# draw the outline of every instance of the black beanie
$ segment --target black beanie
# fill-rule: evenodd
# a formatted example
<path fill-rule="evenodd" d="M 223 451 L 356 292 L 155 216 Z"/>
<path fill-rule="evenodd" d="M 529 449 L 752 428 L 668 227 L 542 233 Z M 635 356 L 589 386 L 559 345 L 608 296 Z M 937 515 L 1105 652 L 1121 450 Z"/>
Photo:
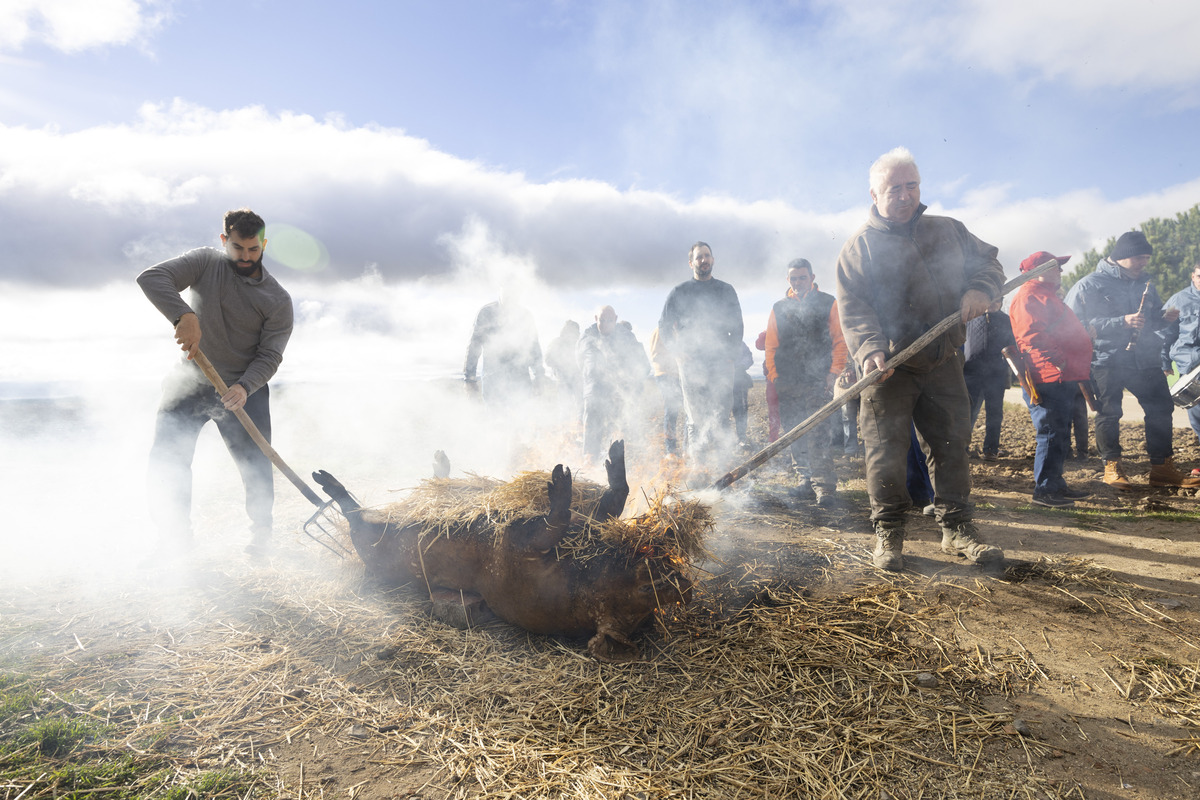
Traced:
<path fill-rule="evenodd" d="M 1111 261 L 1115 262 L 1135 256 L 1153 254 L 1153 249 L 1143 233 L 1139 231 L 1128 231 L 1119 237 L 1109 257 Z"/>

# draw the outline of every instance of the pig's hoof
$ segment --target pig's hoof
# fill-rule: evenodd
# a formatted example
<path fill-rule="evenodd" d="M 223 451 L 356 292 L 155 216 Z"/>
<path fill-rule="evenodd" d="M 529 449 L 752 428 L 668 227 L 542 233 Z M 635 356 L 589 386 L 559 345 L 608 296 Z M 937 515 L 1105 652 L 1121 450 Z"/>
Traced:
<path fill-rule="evenodd" d="M 588 641 L 588 650 L 597 660 L 607 663 L 624 663 L 638 660 L 641 656 L 638 648 L 625 636 L 611 632 L 599 631 Z"/>
<path fill-rule="evenodd" d="M 448 457 L 445 452 L 441 450 L 437 450 L 434 455 L 433 466 L 434 478 L 448 478 L 450 473 L 451 465 Z"/>
<path fill-rule="evenodd" d="M 432 592 L 432 616 L 442 622 L 458 629 L 467 629 L 484 623 L 495 618 L 481 596 L 473 592 L 444 589 L 437 589 Z"/>

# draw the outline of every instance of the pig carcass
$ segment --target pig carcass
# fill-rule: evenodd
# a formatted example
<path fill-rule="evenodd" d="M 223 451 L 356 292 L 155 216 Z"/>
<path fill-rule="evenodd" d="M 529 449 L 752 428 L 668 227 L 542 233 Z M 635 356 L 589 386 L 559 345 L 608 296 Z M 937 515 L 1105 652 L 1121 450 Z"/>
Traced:
<path fill-rule="evenodd" d="M 572 479 L 571 471 L 560 464 L 550 473 L 526 473 L 509 482 L 439 478 L 424 482 L 407 501 L 376 509 L 362 508 L 339 481 L 324 471 L 312 476 L 341 509 L 348 522 L 352 543 L 372 576 L 389 583 L 419 582 L 435 598 L 448 592 L 472 602 L 479 600 L 497 617 L 537 633 L 589 637 L 588 650 L 602 661 L 626 661 L 639 657 L 631 636 L 658 609 L 690 601 L 689 559 L 703 552 L 700 535 L 712 526 L 707 507 L 694 501 L 657 500 L 649 512 L 629 520 L 619 520 L 628 495 L 622 441 L 613 443 L 606 463 L 608 487 Z"/>

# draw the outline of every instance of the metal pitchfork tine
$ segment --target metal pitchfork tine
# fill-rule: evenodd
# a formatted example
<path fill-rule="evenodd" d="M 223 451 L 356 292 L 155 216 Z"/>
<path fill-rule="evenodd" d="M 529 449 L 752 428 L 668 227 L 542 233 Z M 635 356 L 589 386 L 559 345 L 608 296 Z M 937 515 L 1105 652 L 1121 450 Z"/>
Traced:
<path fill-rule="evenodd" d="M 873 370 L 799 424 L 745 462 L 737 466 L 712 484 L 711 489 L 723 490 L 763 465 L 772 458 L 876 382 L 881 374 L 905 362 L 960 321 L 962 311 L 957 311 L 942 320 L 902 351 L 887 361 L 883 370 Z M 1044 273 L 1057 263 L 1053 259 L 1008 281 L 1001 289 L 1002 297 L 1026 282 Z"/>
<path fill-rule="evenodd" d="M 335 534 L 338 530 L 338 521 L 343 518 L 331 500 L 325 501 L 293 471 L 261 433 L 244 409 L 236 409 L 233 413 L 260 449 L 283 475 L 312 503 L 317 507 L 317 511 L 303 524 L 303 532 L 341 558 L 354 554 L 338 540 Z M 197 347 L 192 358 L 217 391 L 218 396 L 222 396 L 228 391 L 228 387 L 202 351 Z"/>

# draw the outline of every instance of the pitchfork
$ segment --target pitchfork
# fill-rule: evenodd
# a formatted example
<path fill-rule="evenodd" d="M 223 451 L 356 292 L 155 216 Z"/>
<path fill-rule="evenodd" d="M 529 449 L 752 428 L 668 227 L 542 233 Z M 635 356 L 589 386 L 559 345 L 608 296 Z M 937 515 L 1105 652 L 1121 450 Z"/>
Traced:
<path fill-rule="evenodd" d="M 341 515 L 331 500 L 325 501 L 292 470 L 262 434 L 243 408 L 232 411 L 250 436 L 268 458 L 317 509 L 304 524 L 302 529 L 311 538 L 341 558 L 353 553 L 334 535 L 339 531 Z M 192 358 L 215 388 L 219 396 L 223 396 L 229 389 L 201 349 L 196 348 Z"/>

